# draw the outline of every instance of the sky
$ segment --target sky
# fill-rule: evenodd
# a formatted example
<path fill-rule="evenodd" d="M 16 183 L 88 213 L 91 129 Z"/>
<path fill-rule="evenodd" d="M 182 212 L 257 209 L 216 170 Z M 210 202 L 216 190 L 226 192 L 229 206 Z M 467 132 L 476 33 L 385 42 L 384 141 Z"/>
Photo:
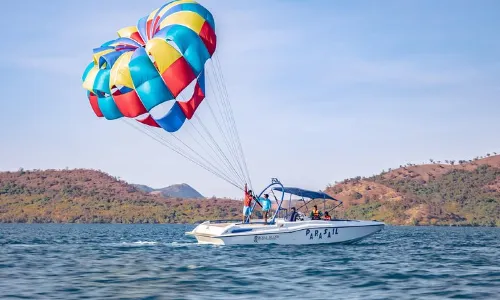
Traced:
<path fill-rule="evenodd" d="M 430 160 L 465 159 L 500 151 L 500 67 L 498 30 L 500 26 L 500 1 L 427 0 L 401 1 L 259 0 L 247 1 L 201 0 L 202 4 L 214 14 L 218 39 L 217 51 L 254 189 L 262 189 L 276 176 L 286 185 L 316 190 L 324 189 L 329 183 L 356 176 L 369 176 L 406 163 L 421 163 Z M 84 168 L 99 169 L 130 182 L 159 187 L 186 182 L 206 196 L 242 197 L 241 191 L 121 122 L 104 120 L 94 116 L 81 83 L 81 76 L 92 56 L 92 49 L 115 37 L 117 29 L 132 25 L 165 2 L 157 0 L 125 1 L 79 1 L 53 0 L 49 2 L 8 1 L 0 13 L 0 25 L 4 29 L 0 60 L 2 91 L 0 127 L 0 170 Z"/>

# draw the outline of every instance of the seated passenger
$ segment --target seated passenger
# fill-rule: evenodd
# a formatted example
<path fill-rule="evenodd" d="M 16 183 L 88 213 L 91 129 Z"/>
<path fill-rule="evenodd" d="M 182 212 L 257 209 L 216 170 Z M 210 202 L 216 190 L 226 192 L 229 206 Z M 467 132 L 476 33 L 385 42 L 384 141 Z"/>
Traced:
<path fill-rule="evenodd" d="M 324 220 L 326 220 L 330 221 L 331 219 L 331 217 L 327 211 L 325 211 Z"/>
<path fill-rule="evenodd" d="M 314 220 L 321 220 L 322 213 L 317 209 L 317 205 L 314 205 L 314 208 L 310 214 L 311 219 Z"/>
<path fill-rule="evenodd" d="M 288 221 L 293 222 L 295 222 L 297 218 L 298 214 L 296 211 L 295 207 L 292 207 L 291 210 L 292 210 L 291 213 L 288 218 Z"/>

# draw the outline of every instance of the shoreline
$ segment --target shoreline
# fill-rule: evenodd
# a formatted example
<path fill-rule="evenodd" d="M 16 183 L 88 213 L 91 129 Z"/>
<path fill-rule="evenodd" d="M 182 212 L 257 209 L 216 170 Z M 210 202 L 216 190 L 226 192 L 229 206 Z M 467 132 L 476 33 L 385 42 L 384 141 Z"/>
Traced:
<path fill-rule="evenodd" d="M 198 225 L 202 222 L 188 223 L 183 223 L 179 222 L 177 223 L 149 223 L 148 222 L 142 223 L 133 223 L 99 222 L 88 222 L 82 223 L 74 222 L 70 223 L 66 222 L 13 222 L 0 222 L 0 226 L 9 224 L 16 225 L 193 225 L 191 226 Z M 386 223 L 386 226 L 395 227 L 456 227 L 479 228 L 500 228 L 500 226 L 495 226 L 473 225 L 468 224 L 466 225 L 451 224 L 441 225 L 416 225 L 394 224 L 390 224 Z"/>

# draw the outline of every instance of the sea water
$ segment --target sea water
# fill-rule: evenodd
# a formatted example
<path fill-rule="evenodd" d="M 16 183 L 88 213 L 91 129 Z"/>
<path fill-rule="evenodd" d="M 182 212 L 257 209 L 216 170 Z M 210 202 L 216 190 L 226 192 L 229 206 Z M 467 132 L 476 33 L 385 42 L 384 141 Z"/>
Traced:
<path fill-rule="evenodd" d="M 193 225 L 138 225 L 22 224 L 0 224 L 0 299 L 265 299 L 441 299 L 452 298 L 475 299 L 500 299 L 500 228 L 422 227 L 387 227 L 381 232 L 354 245 L 329 245 L 283 246 L 275 245 L 229 246 L 200 245 L 183 233 L 192 229 Z"/>

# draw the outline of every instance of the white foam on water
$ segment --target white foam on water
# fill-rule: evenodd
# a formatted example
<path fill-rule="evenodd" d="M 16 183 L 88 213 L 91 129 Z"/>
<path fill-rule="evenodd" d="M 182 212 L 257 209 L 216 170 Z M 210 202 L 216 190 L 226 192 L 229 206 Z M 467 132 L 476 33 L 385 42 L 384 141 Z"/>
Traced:
<path fill-rule="evenodd" d="M 159 242 L 149 241 L 139 241 L 130 243 L 132 245 L 136 245 L 140 246 L 144 245 L 148 246 L 146 245 L 157 245 L 158 243 Z"/>
<path fill-rule="evenodd" d="M 3 246 L 10 247 L 21 247 L 19 248 L 27 247 L 25 248 L 32 247 L 41 247 L 53 245 L 57 245 L 55 244 L 6 244 Z"/>
<path fill-rule="evenodd" d="M 197 246 L 198 244 L 199 243 L 191 242 L 170 242 L 172 243 L 167 243 L 166 245 L 174 247 L 178 247 L 191 246 Z"/>
<path fill-rule="evenodd" d="M 129 246 L 130 247 L 151 246 L 158 245 L 158 242 L 152 241 L 137 241 L 135 242 L 128 242 L 114 243 L 108 244 L 106 245 L 112 246 L 125 247 Z"/>

